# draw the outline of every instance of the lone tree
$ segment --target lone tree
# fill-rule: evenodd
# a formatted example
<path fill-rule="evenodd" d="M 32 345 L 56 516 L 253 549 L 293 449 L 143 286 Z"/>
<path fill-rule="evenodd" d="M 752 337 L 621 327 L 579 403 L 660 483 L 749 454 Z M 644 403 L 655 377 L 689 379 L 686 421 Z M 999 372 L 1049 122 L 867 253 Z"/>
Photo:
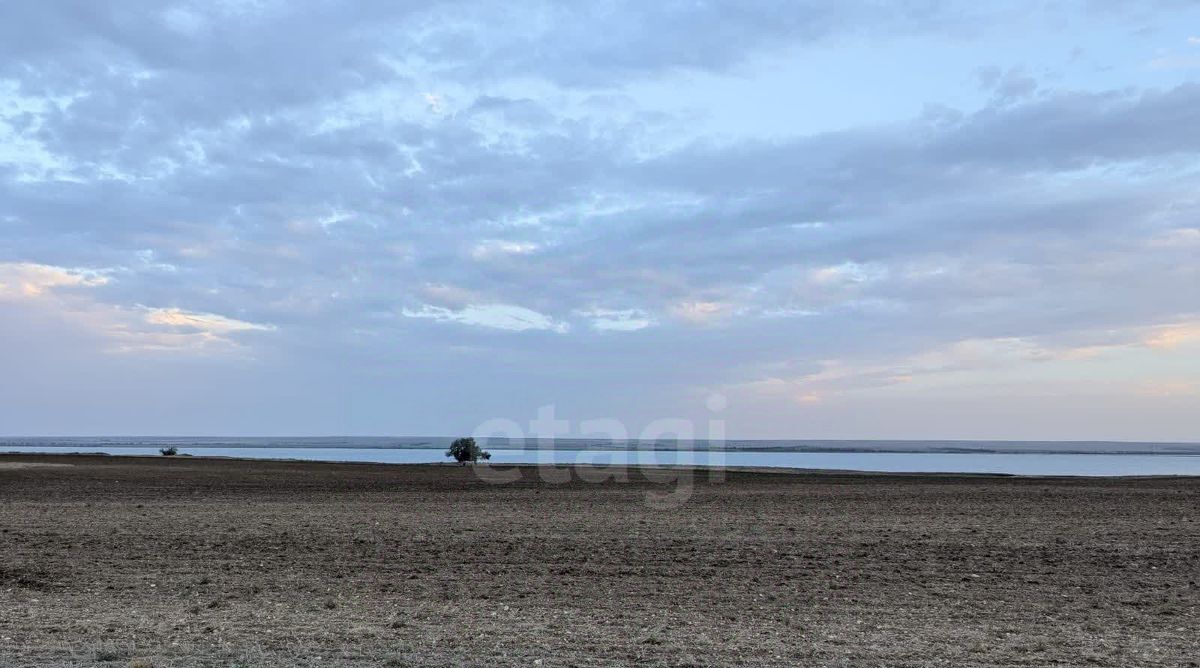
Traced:
<path fill-rule="evenodd" d="M 178 454 L 178 448 L 174 446 L 164 448 L 160 448 L 160 454 L 164 456 L 174 456 Z"/>
<path fill-rule="evenodd" d="M 446 452 L 446 456 L 454 458 L 460 465 L 464 465 L 468 462 L 473 463 L 481 459 L 486 460 L 490 460 L 490 453 L 483 450 L 478 446 L 474 438 L 469 437 L 465 437 L 454 440 Z"/>

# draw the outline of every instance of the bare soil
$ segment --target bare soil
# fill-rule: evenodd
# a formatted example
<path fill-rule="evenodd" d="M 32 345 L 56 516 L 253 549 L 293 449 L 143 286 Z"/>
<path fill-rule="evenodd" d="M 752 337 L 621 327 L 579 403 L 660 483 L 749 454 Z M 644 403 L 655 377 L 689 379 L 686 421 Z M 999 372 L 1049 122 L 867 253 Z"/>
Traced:
<path fill-rule="evenodd" d="M 575 469 L 569 483 L 547 482 L 535 467 L 521 468 L 521 480 L 502 485 L 482 481 L 470 467 L 330 464 L 184 458 L 0 455 L 0 666 L 621 666 L 1198 666 L 1200 650 L 1200 478 L 1059 479 L 1015 477 L 728 472 L 722 482 L 695 471 L 692 487 L 655 479 L 693 472 Z M 599 473 L 629 480 L 582 481 Z M 671 490 L 676 503 L 662 507 L 662 492 Z M 71 466 L 11 466 L 52 462 Z"/>

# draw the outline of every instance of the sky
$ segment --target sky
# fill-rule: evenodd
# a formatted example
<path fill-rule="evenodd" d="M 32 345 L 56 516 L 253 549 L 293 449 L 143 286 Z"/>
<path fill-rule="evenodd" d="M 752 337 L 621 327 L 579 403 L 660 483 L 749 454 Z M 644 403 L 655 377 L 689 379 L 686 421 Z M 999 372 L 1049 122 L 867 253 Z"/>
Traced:
<path fill-rule="evenodd" d="M 715 420 L 734 438 L 1200 440 L 1200 7 L 1193 2 L 1096 0 L 1029 2 L 876 1 L 440 2 L 209 0 L 194 2 L 53 0 L 0 3 L 0 435 L 455 435 L 497 418 L 524 424 L 549 405 L 569 435 L 586 435 L 580 422 L 609 417 L 635 436 L 658 419 L 684 419 L 703 437 Z"/>

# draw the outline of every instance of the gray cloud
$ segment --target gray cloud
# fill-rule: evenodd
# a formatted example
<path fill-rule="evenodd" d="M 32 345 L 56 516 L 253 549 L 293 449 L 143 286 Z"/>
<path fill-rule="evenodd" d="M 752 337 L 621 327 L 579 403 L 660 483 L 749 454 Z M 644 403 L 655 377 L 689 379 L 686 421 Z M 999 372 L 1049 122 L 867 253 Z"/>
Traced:
<path fill-rule="evenodd" d="M 171 400 L 203 403 L 218 385 L 298 401 L 297 386 L 315 393 L 305 431 L 459 430 L 493 414 L 525 414 L 535 402 L 557 401 L 586 413 L 602 409 L 640 415 L 673 410 L 694 393 L 774 375 L 815 374 L 828 359 L 907 357 L 968 339 L 1015 337 L 1066 345 L 1105 330 L 1136 338 L 1146 325 L 1194 320 L 1200 312 L 1195 264 L 1196 195 L 1200 88 L 1194 83 L 1103 91 L 1054 87 L 1006 66 L 981 76 L 996 96 L 978 109 L 897 119 L 892 124 L 742 141 L 687 135 L 677 118 L 641 106 L 621 88 L 631 79 L 671 77 L 687 71 L 728 72 L 771 50 L 886 34 L 956 35 L 980 29 L 969 12 L 946 4 L 782 3 L 538 6 L 513 14 L 494 4 L 311 3 L 305 6 L 249 1 L 199 4 L 45 3 L 0 8 L 1 141 L 21 149 L 0 155 L 0 263 L 101 271 L 105 282 L 73 287 L 70 299 L 11 294 L 0 308 L 21 330 L 8 330 L 0 358 L 25 376 L 62 380 L 78 367 L 128 378 L 127 398 L 175 373 L 191 379 Z M 217 398 L 221 428 L 167 409 L 188 430 L 289 431 L 290 412 L 283 399 L 266 399 L 261 421 L 234 417 L 236 401 Z M 197 346 L 187 326 L 145 315 L 169 308 L 253 325 L 219 332 L 220 345 Z M 44 390 L 10 398 L 9 417 L 33 410 L 30 431 L 49 429 Z M 460 408 L 445 377 L 476 378 L 472 413 L 444 418 Z M 76 429 L 112 432 L 133 418 L 115 408 L 111 418 L 91 411 Z M 157 345 L 149 356 L 109 354 L 121 335 L 127 345 Z M 878 382 L 887 372 L 869 372 L 854 382 Z"/>

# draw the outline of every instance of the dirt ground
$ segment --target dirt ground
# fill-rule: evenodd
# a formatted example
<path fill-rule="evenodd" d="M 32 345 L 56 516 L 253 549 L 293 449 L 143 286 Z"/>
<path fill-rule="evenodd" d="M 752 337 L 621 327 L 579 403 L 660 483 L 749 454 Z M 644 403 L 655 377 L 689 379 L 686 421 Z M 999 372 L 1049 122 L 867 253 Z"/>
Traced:
<path fill-rule="evenodd" d="M 463 467 L 326 464 L 203 459 L 0 455 L 0 666 L 620 666 L 1198 666 L 1200 650 L 1200 479 L 1077 479 L 730 472 L 718 483 L 697 472 L 692 485 L 644 479 L 642 471 L 579 469 L 567 483 L 543 481 L 536 468 L 519 469 L 520 481 L 493 485 Z M 626 474 L 631 481 L 582 482 L 581 475 Z M 676 491 L 664 508 L 661 492 Z"/>

